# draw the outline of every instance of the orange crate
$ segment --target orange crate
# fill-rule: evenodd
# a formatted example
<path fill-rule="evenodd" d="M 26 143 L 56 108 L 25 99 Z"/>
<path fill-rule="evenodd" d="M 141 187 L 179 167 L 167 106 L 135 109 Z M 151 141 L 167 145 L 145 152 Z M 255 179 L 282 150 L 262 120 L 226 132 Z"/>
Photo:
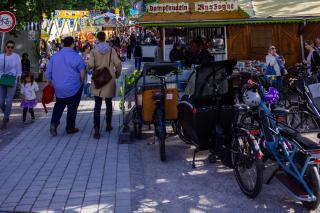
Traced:
<path fill-rule="evenodd" d="M 178 89 L 176 88 L 171 88 L 166 90 L 165 109 L 165 119 L 168 120 L 173 120 L 177 119 L 177 115 L 178 95 Z M 156 92 L 160 92 L 160 89 L 151 89 L 153 90 L 148 90 L 144 91 L 142 95 L 143 99 L 142 102 L 142 120 L 145 122 L 151 122 L 153 119 L 153 114 L 155 107 L 155 103 L 152 97 Z"/>

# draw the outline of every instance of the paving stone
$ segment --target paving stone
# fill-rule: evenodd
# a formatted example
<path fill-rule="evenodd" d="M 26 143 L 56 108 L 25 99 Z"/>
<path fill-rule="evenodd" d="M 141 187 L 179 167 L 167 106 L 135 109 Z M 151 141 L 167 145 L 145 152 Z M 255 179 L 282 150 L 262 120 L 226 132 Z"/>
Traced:
<path fill-rule="evenodd" d="M 105 133 L 99 142 L 92 138 L 92 113 L 93 101 L 82 101 L 79 109 L 86 110 L 91 114 L 79 113 L 77 124 L 81 130 L 78 134 L 70 135 L 63 134 L 63 128 L 58 128 L 59 135 L 54 138 L 50 137 L 48 131 L 42 131 L 45 126 L 47 130 L 50 122 L 50 117 L 43 119 L 41 123 L 37 121 L 33 126 L 33 137 L 27 130 L 21 132 L 19 142 L 12 141 L 5 150 L 0 150 L 0 156 L 6 156 L 0 159 L 0 199 L 6 202 L 2 204 L 8 204 L 8 210 L 13 210 L 15 206 L 23 211 L 53 211 L 57 212 L 62 211 L 64 207 L 74 206 L 70 209 L 66 208 L 66 211 L 80 211 L 80 206 L 84 204 L 85 207 L 83 212 L 93 210 L 97 213 L 99 209 L 106 212 L 114 210 L 116 200 L 117 164 L 126 168 L 124 163 L 129 163 L 126 153 L 117 163 L 118 149 L 115 130 L 111 135 Z M 61 121 L 62 121 L 61 127 L 65 125 L 65 114 Z M 122 169 L 121 173 L 130 172 L 126 169 Z M 127 179 L 120 179 L 121 183 Z M 8 197 L 2 196 L 2 194 L 9 195 Z M 4 207 L 0 205 L 0 210 Z M 22 136 L 24 133 L 27 137 Z"/>

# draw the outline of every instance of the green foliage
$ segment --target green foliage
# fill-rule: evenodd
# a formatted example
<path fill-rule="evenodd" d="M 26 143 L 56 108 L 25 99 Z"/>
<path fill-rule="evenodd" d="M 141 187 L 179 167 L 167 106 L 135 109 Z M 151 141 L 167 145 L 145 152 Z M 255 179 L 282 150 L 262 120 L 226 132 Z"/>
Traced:
<path fill-rule="evenodd" d="M 113 0 L 0 0 L 0 11 L 10 11 L 14 13 L 17 19 L 17 25 L 14 31 L 11 32 L 15 34 L 23 28 L 27 22 L 35 22 L 43 20 L 43 14 L 45 14 L 49 17 L 54 10 L 100 10 L 113 9 Z M 130 0 L 118 0 L 118 4 L 119 8 L 124 8 L 125 11 L 128 11 L 132 4 Z"/>
<path fill-rule="evenodd" d="M 129 77 L 125 76 L 125 82 L 127 87 L 129 87 L 133 85 L 138 78 L 141 73 L 141 71 L 135 70 L 134 70 L 132 74 Z M 118 96 L 120 97 L 119 108 L 122 109 L 122 98 L 124 94 L 124 90 L 122 84 L 119 89 Z"/>

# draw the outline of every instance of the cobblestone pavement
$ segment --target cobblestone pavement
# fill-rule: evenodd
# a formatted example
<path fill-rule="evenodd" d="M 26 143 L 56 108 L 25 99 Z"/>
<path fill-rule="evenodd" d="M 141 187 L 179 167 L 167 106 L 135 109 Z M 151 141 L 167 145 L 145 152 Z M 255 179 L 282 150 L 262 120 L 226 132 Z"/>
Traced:
<path fill-rule="evenodd" d="M 173 212 L 177 213 L 190 212 L 195 212 L 199 213 L 206 212 L 287 212 L 307 212 L 300 202 L 295 202 L 283 186 L 275 179 L 268 185 L 264 184 L 260 195 L 255 199 L 248 199 L 241 191 L 234 177 L 233 171 L 219 163 L 213 164 L 208 161 L 208 152 L 201 152 L 197 155 L 196 162 L 197 166 L 194 170 L 191 165 L 192 159 L 193 149 L 189 146 L 185 144 L 176 136 L 169 137 L 166 143 L 167 161 L 163 163 L 160 161 L 158 144 L 152 145 L 147 144 L 153 141 L 152 131 L 145 130 L 144 140 L 138 140 L 129 146 L 130 158 L 130 170 L 132 189 L 132 210 L 135 212 Z M 270 165 L 266 168 L 264 177 L 265 182 L 275 167 Z"/>
<path fill-rule="evenodd" d="M 64 130 L 64 123 L 60 124 L 59 135 L 53 138 L 49 135 L 49 118 L 42 118 L 19 135 L 8 145 L 0 151 L 0 211 L 27 211 L 44 212 L 48 211 L 63 212 L 130 212 L 131 208 L 128 149 L 128 145 L 118 145 L 116 128 L 110 134 L 105 132 L 100 140 L 93 139 L 92 132 L 92 117 L 93 101 L 82 101 L 79 110 L 77 125 L 81 131 L 73 135 L 67 135 Z M 114 127 L 118 127 L 119 119 L 119 111 L 115 111 L 113 122 Z M 105 130 L 105 125 L 100 128 Z"/>
<path fill-rule="evenodd" d="M 110 133 L 105 132 L 105 122 L 101 129 L 103 136 L 98 140 L 93 139 L 92 125 L 94 101 L 90 100 L 83 100 L 80 104 L 77 119 L 77 125 L 80 129 L 79 133 L 72 135 L 67 135 L 64 130 L 65 124 L 65 115 L 64 113 L 57 137 L 52 138 L 49 133 L 50 115 L 45 115 L 41 106 L 36 109 L 38 119 L 33 124 L 21 125 L 21 112 L 18 101 L 14 104 L 12 118 L 8 129 L 0 131 L 0 212 L 12 211 L 17 212 L 116 212 L 122 213 L 131 212 L 130 180 L 129 171 L 129 159 L 128 144 L 118 144 L 118 128 L 120 119 L 119 102 L 114 102 L 114 115 L 113 122 L 114 130 Z M 126 62 L 123 67 L 123 73 L 129 73 L 132 69 L 132 63 Z M 101 119 L 105 121 L 105 110 L 104 105 Z"/>

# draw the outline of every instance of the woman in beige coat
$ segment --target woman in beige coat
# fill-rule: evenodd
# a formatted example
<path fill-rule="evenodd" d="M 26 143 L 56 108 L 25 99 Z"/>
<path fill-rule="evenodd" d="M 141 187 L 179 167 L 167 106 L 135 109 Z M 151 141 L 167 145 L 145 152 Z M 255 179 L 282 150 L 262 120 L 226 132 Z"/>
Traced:
<path fill-rule="evenodd" d="M 112 121 L 112 98 L 114 97 L 116 89 L 116 78 L 120 77 L 122 67 L 121 62 L 115 50 L 111 47 L 105 42 L 106 36 L 104 32 L 99 32 L 97 36 L 99 42 L 95 45 L 94 49 L 90 53 L 89 64 L 89 68 L 93 68 L 93 73 L 96 69 L 109 68 L 112 79 L 105 85 L 99 89 L 96 88 L 92 80 L 92 94 L 95 100 L 94 117 L 94 127 L 95 131 L 94 138 L 99 139 L 100 137 L 100 119 L 101 105 L 104 98 L 106 105 L 106 123 L 107 121 L 106 131 L 112 131 L 111 119 Z"/>

